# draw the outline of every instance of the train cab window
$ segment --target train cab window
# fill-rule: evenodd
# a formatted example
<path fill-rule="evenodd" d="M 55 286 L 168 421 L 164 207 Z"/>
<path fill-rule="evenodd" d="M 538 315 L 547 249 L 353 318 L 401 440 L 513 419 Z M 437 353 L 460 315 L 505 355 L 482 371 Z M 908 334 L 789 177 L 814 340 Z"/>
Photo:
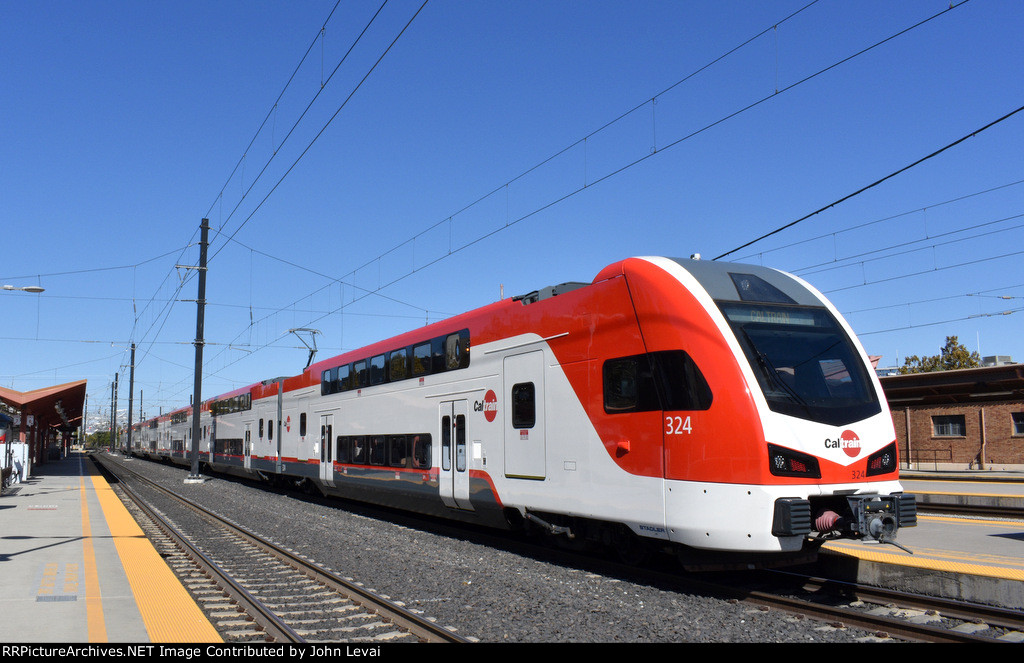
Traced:
<path fill-rule="evenodd" d="M 512 426 L 517 429 L 526 429 L 534 427 L 536 420 L 536 411 L 535 388 L 534 383 L 522 383 L 513 385 L 511 393 L 512 421 Z"/>
<path fill-rule="evenodd" d="M 705 378 L 696 364 L 688 354 L 681 350 L 649 353 L 650 360 L 656 383 L 660 388 L 660 394 L 662 401 L 662 410 L 708 410 L 712 402 L 712 392 Z"/>
<path fill-rule="evenodd" d="M 430 342 L 417 345 L 412 348 L 412 375 L 414 377 L 428 374 L 430 371 L 430 359 L 431 355 Z"/>
<path fill-rule="evenodd" d="M 700 370 L 690 356 L 682 350 L 673 350 L 650 353 L 608 360 L 603 366 L 604 400 L 605 410 L 608 414 L 660 410 L 708 410 L 713 400 L 711 389 Z"/>
<path fill-rule="evenodd" d="M 351 462 L 351 456 L 350 454 L 351 448 L 349 444 L 349 439 L 345 436 L 337 436 L 336 441 L 336 446 L 335 461 L 341 463 L 347 463 Z"/>
<path fill-rule="evenodd" d="M 428 469 L 432 466 L 431 445 L 431 437 L 428 433 L 412 436 L 412 451 L 413 467 L 417 469 Z"/>
<path fill-rule="evenodd" d="M 388 456 L 389 465 L 395 467 L 407 467 L 408 449 L 407 437 L 404 435 L 389 435 Z"/>
<path fill-rule="evenodd" d="M 604 401 L 605 410 L 608 414 L 655 410 L 660 409 L 660 403 L 649 358 L 646 354 L 607 360 L 603 367 Z"/>
<path fill-rule="evenodd" d="M 369 362 L 369 373 L 370 385 L 375 385 L 383 383 L 386 375 L 385 368 L 385 355 L 382 354 L 371 358 Z"/>
<path fill-rule="evenodd" d="M 305 436 L 307 432 L 307 414 L 304 412 L 300 414 L 299 436 Z"/>

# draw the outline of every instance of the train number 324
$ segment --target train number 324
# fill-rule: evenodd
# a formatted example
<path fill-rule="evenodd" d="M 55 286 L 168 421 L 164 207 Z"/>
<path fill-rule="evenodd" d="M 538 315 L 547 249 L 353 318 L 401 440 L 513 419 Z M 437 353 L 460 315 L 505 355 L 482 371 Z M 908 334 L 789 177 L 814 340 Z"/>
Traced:
<path fill-rule="evenodd" d="M 666 435 L 675 435 L 692 434 L 691 418 L 688 416 L 684 417 L 680 416 L 665 416 L 666 431 Z"/>

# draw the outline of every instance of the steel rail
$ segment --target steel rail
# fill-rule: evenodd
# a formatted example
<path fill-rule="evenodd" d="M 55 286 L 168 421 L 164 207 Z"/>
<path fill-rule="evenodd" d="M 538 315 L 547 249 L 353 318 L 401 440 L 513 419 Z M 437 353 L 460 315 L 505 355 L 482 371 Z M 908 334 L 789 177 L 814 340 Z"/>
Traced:
<path fill-rule="evenodd" d="M 993 627 L 1024 632 L 1024 613 L 1011 609 L 914 593 L 851 582 L 813 576 L 779 569 L 764 572 L 781 576 L 788 576 L 799 580 L 805 589 L 810 588 L 833 591 L 878 605 L 894 604 L 901 607 L 934 611 L 948 618 L 966 622 L 982 622 Z"/>
<path fill-rule="evenodd" d="M 266 634 L 268 640 L 277 642 L 284 641 L 296 643 L 305 643 L 304 639 L 292 629 L 269 608 L 236 582 L 229 574 L 190 542 L 160 514 L 151 508 L 138 493 L 126 485 L 123 481 L 119 481 L 118 487 L 133 503 L 140 510 L 196 564 L 218 584 L 228 597 L 238 603 L 245 613 L 251 616 Z M 119 478 L 116 472 L 107 467 L 107 471 Z"/>
<path fill-rule="evenodd" d="M 339 592 L 347 595 L 368 609 L 413 634 L 422 641 L 430 643 L 464 643 L 469 641 L 461 636 L 374 594 L 278 546 L 273 543 L 170 490 L 122 465 L 117 465 L 121 470 L 130 474 L 150 487 L 193 510 L 235 535 L 243 538 L 285 562 L 297 570 Z M 239 586 L 240 591 L 256 603 L 260 602 Z M 267 611 L 271 616 L 274 612 L 265 607 L 259 612 Z M 293 634 L 285 636 L 300 638 L 297 642 L 301 642 L 301 636 Z M 107 466 L 106 462 L 93 458 L 97 462 Z M 230 580 L 232 586 L 238 585 Z"/>

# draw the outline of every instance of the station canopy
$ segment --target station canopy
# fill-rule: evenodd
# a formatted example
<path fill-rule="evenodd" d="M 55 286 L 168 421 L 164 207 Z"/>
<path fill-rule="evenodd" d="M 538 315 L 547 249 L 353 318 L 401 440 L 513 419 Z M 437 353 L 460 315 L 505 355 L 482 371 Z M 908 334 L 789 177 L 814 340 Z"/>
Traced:
<path fill-rule="evenodd" d="M 24 427 L 26 417 L 33 416 L 39 424 L 69 432 L 81 426 L 86 390 L 86 380 L 82 380 L 25 392 L 0 387 L 0 401 L 20 411 L 22 416 L 22 423 Z"/>

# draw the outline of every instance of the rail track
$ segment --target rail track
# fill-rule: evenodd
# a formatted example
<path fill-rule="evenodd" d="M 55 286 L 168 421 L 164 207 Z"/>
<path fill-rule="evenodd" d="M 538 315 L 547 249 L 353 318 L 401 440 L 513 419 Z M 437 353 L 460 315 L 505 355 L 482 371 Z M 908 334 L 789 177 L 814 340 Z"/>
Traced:
<path fill-rule="evenodd" d="M 118 481 L 116 485 L 134 516 L 225 639 L 234 642 L 467 642 L 463 637 L 419 615 L 265 539 L 155 483 L 108 458 L 93 457 L 99 466 Z M 142 492 L 161 495 L 161 509 L 153 508 Z"/>
<path fill-rule="evenodd" d="M 1024 641 L 1024 617 L 1019 612 L 887 590 L 824 578 L 774 572 L 758 574 L 744 573 L 738 582 L 736 576 L 680 573 L 677 567 L 651 568 L 628 567 L 607 559 L 584 555 L 572 551 L 546 549 L 554 556 L 566 564 L 613 576 L 629 577 L 671 591 L 694 592 L 747 605 L 754 611 L 776 610 L 807 622 L 807 629 L 849 628 L 864 631 L 867 638 L 935 642 L 961 642 L 982 643 Z M 311 610 L 300 608 L 288 611 L 278 604 L 271 607 L 291 615 L 290 627 L 295 633 L 272 634 L 273 626 L 265 624 L 271 618 L 246 605 L 243 592 L 237 606 L 218 611 L 230 637 L 257 639 L 265 637 L 283 641 L 294 637 L 324 639 L 351 637 L 354 631 L 330 633 L 317 624 L 325 602 L 333 599 L 318 598 L 313 601 L 322 607 Z M 322 581 L 309 579 L 323 572 L 317 565 L 284 551 L 291 558 L 276 584 L 294 587 Z M 257 565 L 262 585 L 270 584 L 269 560 L 259 548 L 242 548 L 242 557 L 261 558 Z M 506 537 L 495 540 L 495 546 L 536 548 L 532 542 L 510 543 Z M 204 590 L 218 597 L 210 602 L 225 602 L 223 590 Z M 227 574 L 251 583 L 239 569 Z M 244 584 L 241 589 L 251 594 L 256 593 L 252 584 Z M 489 535 L 475 533 L 486 546 Z M 305 570 L 288 575 L 296 566 Z M 414 636 L 419 639 L 431 641 L 429 636 Z M 209 571 L 203 571 L 199 583 L 203 580 Z M 253 615 L 246 619 L 234 615 Z"/>
<path fill-rule="evenodd" d="M 786 571 L 767 571 L 748 578 L 743 588 L 730 581 L 724 582 L 749 603 L 809 616 L 825 623 L 860 628 L 885 638 L 891 637 L 913 641 L 963 643 L 1024 642 L 1024 614 L 1017 611 L 924 595 L 817 577 Z M 760 577 L 765 587 L 752 590 L 751 583 Z"/>

